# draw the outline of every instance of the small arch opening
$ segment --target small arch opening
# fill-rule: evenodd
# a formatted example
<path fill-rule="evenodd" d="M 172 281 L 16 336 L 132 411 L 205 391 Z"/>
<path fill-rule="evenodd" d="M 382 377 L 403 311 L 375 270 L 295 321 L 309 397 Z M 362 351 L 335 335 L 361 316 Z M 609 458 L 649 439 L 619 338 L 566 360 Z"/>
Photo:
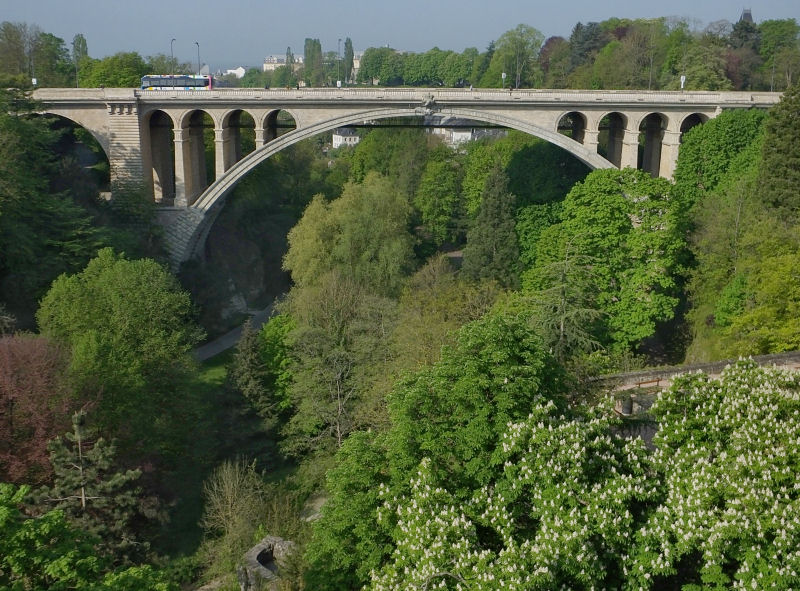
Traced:
<path fill-rule="evenodd" d="M 277 110 L 269 113 L 265 120 L 265 142 L 268 142 L 294 130 L 297 126 L 295 119 L 288 111 L 282 110 Z"/>
<path fill-rule="evenodd" d="M 639 127 L 639 135 L 638 168 L 648 173 L 654 177 L 659 176 L 662 145 L 662 141 L 666 124 L 666 120 L 661 114 L 655 113 L 651 113 L 642 120 Z"/>
<path fill-rule="evenodd" d="M 689 131 L 693 128 L 704 123 L 708 120 L 708 117 L 697 113 L 695 113 L 686 117 L 681 124 L 680 131 L 680 142 L 682 143 L 684 134 Z"/>
<path fill-rule="evenodd" d="M 584 144 L 586 127 L 586 118 L 582 113 L 576 112 L 569 112 L 562 116 L 559 121 L 557 127 L 558 132 L 582 144 Z"/>
<path fill-rule="evenodd" d="M 175 193 L 175 158 L 174 125 L 171 117 L 162 111 L 158 110 L 150 114 L 147 127 L 149 132 L 149 159 L 150 181 L 152 185 L 152 194 L 155 202 L 164 205 L 170 205 L 174 203 Z"/>
<path fill-rule="evenodd" d="M 184 135 L 184 152 L 183 156 L 185 185 L 188 203 L 193 203 L 196 199 L 215 179 L 215 147 L 214 122 L 209 114 L 201 110 L 196 110 L 187 117 Z"/>
<path fill-rule="evenodd" d="M 617 167 L 621 167 L 623 142 L 627 121 L 624 115 L 616 112 L 612 112 L 604 116 L 601 120 L 598 127 L 598 145 L 597 152 Z"/>

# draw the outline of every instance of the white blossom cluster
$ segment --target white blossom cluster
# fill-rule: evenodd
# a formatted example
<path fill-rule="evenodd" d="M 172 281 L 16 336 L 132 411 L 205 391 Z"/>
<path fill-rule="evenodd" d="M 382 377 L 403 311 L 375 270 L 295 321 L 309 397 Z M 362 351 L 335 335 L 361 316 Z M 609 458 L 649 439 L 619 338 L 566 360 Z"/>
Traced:
<path fill-rule="evenodd" d="M 728 367 L 717 381 L 702 374 L 684 375 L 657 401 L 652 410 L 660 422 L 653 459 L 665 497 L 638 533 L 635 552 L 632 556 L 630 577 L 639 584 L 633 588 L 647 588 L 646 574 L 668 578 L 677 575 L 681 563 L 697 563 L 701 584 L 746 589 L 800 589 L 800 409 L 800 376 L 778 369 L 762 369 L 749 360 Z"/>
<path fill-rule="evenodd" d="M 412 589 L 684 589 L 791 589 L 800 587 L 800 377 L 778 370 L 761 369 L 751 362 L 741 362 L 725 370 L 717 381 L 699 373 L 679 378 L 651 409 L 660 424 L 655 451 L 648 451 L 639 439 L 625 440 L 615 435 L 610 421 L 598 413 L 582 418 L 559 416 L 552 401 L 536 407 L 525 421 L 509 424 L 498 451 L 503 464 L 492 484 L 477 491 L 469 502 L 461 504 L 436 480 L 429 460 L 423 461 L 406 497 L 390 499 L 385 487 L 381 519 L 396 523 L 394 554 L 382 570 L 371 573 L 373 591 Z"/>

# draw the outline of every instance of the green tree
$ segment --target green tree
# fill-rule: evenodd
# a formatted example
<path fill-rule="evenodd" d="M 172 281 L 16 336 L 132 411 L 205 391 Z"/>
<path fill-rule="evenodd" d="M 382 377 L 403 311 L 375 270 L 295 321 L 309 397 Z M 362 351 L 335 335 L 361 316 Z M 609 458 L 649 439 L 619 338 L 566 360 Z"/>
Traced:
<path fill-rule="evenodd" d="M 535 266 L 526 281 L 528 285 L 522 300 L 531 307 L 533 323 L 550 353 L 562 364 L 574 357 L 590 353 L 601 346 L 597 338 L 598 326 L 603 314 L 597 309 L 594 297 L 595 278 L 592 271 L 597 262 L 589 255 L 576 255 L 568 242 L 558 246 L 564 249 L 560 257 L 548 264 Z M 558 235 L 559 228 L 558 224 L 544 234 L 542 240 L 548 240 Z"/>
<path fill-rule="evenodd" d="M 182 291 L 174 278 L 162 266 L 151 260 L 129 260 L 107 248 L 100 251 L 80 274 L 59 277 L 42 300 L 36 317 L 42 333 L 68 346 L 72 352 L 71 370 L 79 390 L 86 392 L 103 392 L 103 398 L 97 410 L 101 424 L 115 431 L 125 426 L 128 434 L 148 438 L 145 433 L 157 433 L 168 426 L 181 404 L 175 397 L 175 390 L 187 364 L 187 354 L 202 336 L 202 332 L 192 321 L 192 305 L 188 294 Z"/>
<path fill-rule="evenodd" d="M 345 40 L 344 48 L 343 71 L 345 84 L 353 82 L 354 64 L 354 51 L 351 39 L 348 36 Z"/>
<path fill-rule="evenodd" d="M 445 157 L 444 159 L 429 159 L 419 183 L 413 204 L 419 211 L 426 232 L 430 233 L 434 243 L 438 246 L 449 240 L 454 240 L 458 235 L 460 220 L 463 216 L 463 208 L 460 202 L 459 171 L 456 163 L 453 159 Z"/>
<path fill-rule="evenodd" d="M 603 313 L 603 334 L 596 335 L 598 342 L 626 349 L 654 334 L 658 325 L 673 318 L 678 301 L 680 277 L 685 259 L 685 245 L 677 209 L 670 198 L 670 184 L 663 179 L 650 177 L 639 170 L 595 170 L 572 189 L 565 199 L 560 228 L 555 232 L 558 246 L 548 255 L 537 259 L 537 267 L 559 261 L 568 250 L 580 259 L 587 256 L 593 259 L 594 293 L 589 295 L 596 309 Z M 543 236 L 541 240 L 553 240 L 552 236 Z M 540 285 L 546 290 L 550 285 Z"/>
<path fill-rule="evenodd" d="M 440 359 L 442 347 L 454 343 L 456 333 L 460 327 L 483 316 L 491 307 L 500 292 L 498 285 L 490 282 L 474 283 L 463 280 L 457 274 L 447 255 L 439 254 L 430 258 L 422 268 L 409 278 L 399 300 L 398 321 L 392 337 L 398 374 L 408 371 L 415 371 L 426 365 L 431 365 Z"/>
<path fill-rule="evenodd" d="M 288 310 L 296 324 L 287 337 L 293 360 L 289 367 L 293 378 L 289 388 L 294 412 L 284 429 L 284 450 L 296 457 L 315 452 L 329 453 L 341 447 L 346 438 L 359 424 L 359 411 L 371 404 L 369 397 L 372 386 L 381 375 L 382 364 L 389 360 L 388 337 L 394 324 L 394 303 L 369 294 L 364 284 L 334 270 L 325 272 L 313 284 L 296 286 L 289 295 Z"/>
<path fill-rule="evenodd" d="M 757 138 L 762 131 L 762 125 L 766 115 L 762 111 L 737 109 L 722 112 L 719 116 L 693 128 L 684 136 L 674 174 L 675 186 L 672 192 L 682 209 L 687 211 L 702 199 L 705 194 L 715 188 L 728 170 L 734 158 Z"/>
<path fill-rule="evenodd" d="M 307 86 L 316 87 L 322 86 L 324 77 L 322 48 L 319 39 L 306 38 L 304 46 L 303 78 Z"/>
<path fill-rule="evenodd" d="M 177 58 L 160 53 L 146 57 L 146 66 L 148 73 L 155 74 L 194 74 L 194 67 L 189 62 L 179 62 Z"/>
<path fill-rule="evenodd" d="M 261 417 L 273 422 L 290 408 L 288 389 L 291 383 L 289 348 L 287 342 L 288 333 L 295 327 L 291 317 L 286 315 L 278 315 L 270 318 L 260 331 L 253 330 L 248 322 L 244 325 L 240 339 L 237 345 L 231 372 L 233 382 Z"/>
<path fill-rule="evenodd" d="M 519 280 L 519 252 L 513 214 L 514 210 L 515 198 L 508 190 L 508 180 L 501 168 L 497 167 L 490 174 L 486 182 L 477 218 L 467 234 L 467 243 L 463 252 L 463 264 L 462 271 L 468 278 L 494 280 L 504 287 L 511 288 L 518 286 Z"/>
<path fill-rule="evenodd" d="M 765 135 L 760 168 L 759 185 L 760 196 L 764 203 L 779 210 L 785 218 L 796 223 L 800 220 L 800 200 L 797 189 L 800 183 L 800 144 L 791 140 L 792 129 L 796 129 L 796 123 L 800 106 L 800 81 L 786 90 L 780 101 L 771 111 L 765 123 Z"/>
<path fill-rule="evenodd" d="M 142 56 L 135 52 L 121 52 L 98 60 L 85 60 L 81 65 L 82 70 L 80 78 L 81 87 L 101 87 L 124 88 L 139 87 L 141 83 L 141 77 L 149 73 L 149 66 Z"/>
<path fill-rule="evenodd" d="M 389 551 L 389 534 L 384 524 L 375 523 L 376 509 L 380 505 L 379 486 L 389 481 L 384 437 L 372 432 L 355 432 L 347 439 L 336 455 L 336 464 L 326 473 L 326 487 L 328 499 L 323 507 L 320 519 L 315 522 L 312 537 L 307 546 L 305 556 L 309 566 L 306 576 L 307 584 L 315 589 L 338 590 L 361 588 L 368 580 L 370 571 L 379 568 Z"/>
<path fill-rule="evenodd" d="M 292 273 L 293 280 L 300 286 L 313 285 L 327 272 L 334 271 L 362 285 L 375 294 L 386 295 L 397 293 L 403 277 L 410 268 L 412 260 L 411 239 L 407 229 L 410 211 L 407 201 L 386 178 L 374 173 L 369 173 L 362 184 L 350 183 L 346 185 L 341 197 L 328 204 L 321 195 L 316 196 L 306 210 L 302 218 L 289 234 L 289 249 L 284 259 L 284 268 Z"/>
<path fill-rule="evenodd" d="M 56 179 L 64 172 L 57 158 L 60 135 L 51 129 L 46 118 L 26 117 L 38 108 L 23 91 L 16 90 L 0 90 L 0 301 L 5 301 L 13 312 L 28 325 L 37 301 L 44 293 L 51 281 L 61 273 L 80 269 L 98 248 L 106 243 L 104 235 L 94 226 L 86 210 L 76 204 L 71 195 L 51 185 L 51 179 Z"/>
<path fill-rule="evenodd" d="M 0 585 L 6 589 L 64 591 L 79 589 L 90 591 L 177 591 L 177 586 L 166 582 L 159 573 L 147 565 L 128 568 L 124 570 L 110 571 L 107 558 L 96 551 L 95 544 L 98 540 L 91 535 L 69 524 L 61 511 L 55 510 L 36 516 L 31 516 L 20 510 L 29 491 L 28 487 L 17 488 L 10 484 L 0 483 Z"/>
<path fill-rule="evenodd" d="M 534 71 L 539 51 L 544 40 L 544 36 L 537 30 L 527 25 L 521 24 L 515 28 L 506 32 L 497 39 L 493 61 L 498 60 L 508 68 L 509 75 L 514 82 L 516 88 L 520 88 L 523 84 L 527 86 L 535 86 L 538 81 L 538 73 Z"/>

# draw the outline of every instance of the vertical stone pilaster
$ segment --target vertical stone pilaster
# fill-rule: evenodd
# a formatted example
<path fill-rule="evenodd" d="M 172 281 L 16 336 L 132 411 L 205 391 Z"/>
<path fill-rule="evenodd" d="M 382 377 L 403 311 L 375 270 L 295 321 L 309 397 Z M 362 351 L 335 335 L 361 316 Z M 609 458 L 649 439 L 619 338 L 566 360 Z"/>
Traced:
<path fill-rule="evenodd" d="M 222 176 L 229 166 L 228 162 L 230 158 L 229 151 L 230 145 L 229 134 L 227 133 L 228 129 L 218 128 L 214 128 L 215 156 L 215 180 Z"/>
<path fill-rule="evenodd" d="M 109 155 L 110 175 L 112 194 L 119 191 L 132 190 L 141 190 L 145 185 L 144 170 L 142 158 L 142 143 L 138 105 L 135 99 L 107 102 L 107 107 L 109 127 Z"/>
<path fill-rule="evenodd" d="M 590 152 L 597 153 L 599 142 L 598 140 L 599 132 L 596 130 L 587 129 L 584 131 L 583 144 Z"/>
<path fill-rule="evenodd" d="M 638 129 L 625 128 L 621 144 L 621 155 L 619 167 L 622 169 L 626 167 L 637 168 L 638 164 L 639 132 Z"/>
<path fill-rule="evenodd" d="M 187 172 L 185 168 L 185 162 L 187 161 L 188 143 L 184 138 L 184 130 L 179 128 L 173 129 L 175 147 L 174 152 L 175 162 L 174 166 L 175 174 L 175 200 L 174 202 L 176 206 L 185 207 L 188 205 L 187 191 L 186 184 Z"/>
<path fill-rule="evenodd" d="M 266 130 L 262 127 L 255 127 L 255 145 L 256 149 L 263 146 L 267 143 L 266 134 Z"/>
<path fill-rule="evenodd" d="M 660 159 L 659 175 L 664 178 L 671 179 L 674 173 L 679 151 L 680 143 L 680 132 L 665 130 L 663 133 L 662 145 Z"/>

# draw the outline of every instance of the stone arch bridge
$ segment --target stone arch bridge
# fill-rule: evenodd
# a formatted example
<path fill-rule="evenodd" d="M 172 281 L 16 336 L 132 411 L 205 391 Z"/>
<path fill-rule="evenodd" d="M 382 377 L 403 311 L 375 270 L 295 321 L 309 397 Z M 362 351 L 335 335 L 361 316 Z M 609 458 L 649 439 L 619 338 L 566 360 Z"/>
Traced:
<path fill-rule="evenodd" d="M 767 108 L 779 101 L 780 93 L 720 92 L 615 91 L 380 88 L 316 88 L 308 89 L 219 89 L 207 91 L 113 89 L 38 89 L 34 94 L 45 112 L 68 118 L 90 131 L 105 150 L 110 163 L 112 190 L 131 187 L 143 188 L 156 202 L 174 267 L 202 252 L 206 236 L 232 188 L 254 167 L 273 154 L 301 140 L 339 127 L 396 118 L 422 117 L 429 122 L 433 116 L 459 118 L 520 130 L 562 147 L 592 168 L 637 167 L 667 178 L 672 177 L 682 133 L 730 108 Z M 204 130 L 213 125 L 214 151 L 213 176 L 206 170 Z M 248 126 L 253 128 L 256 149 L 246 155 L 242 155 L 241 129 Z M 294 130 L 279 136 L 280 116 L 293 121 Z"/>

